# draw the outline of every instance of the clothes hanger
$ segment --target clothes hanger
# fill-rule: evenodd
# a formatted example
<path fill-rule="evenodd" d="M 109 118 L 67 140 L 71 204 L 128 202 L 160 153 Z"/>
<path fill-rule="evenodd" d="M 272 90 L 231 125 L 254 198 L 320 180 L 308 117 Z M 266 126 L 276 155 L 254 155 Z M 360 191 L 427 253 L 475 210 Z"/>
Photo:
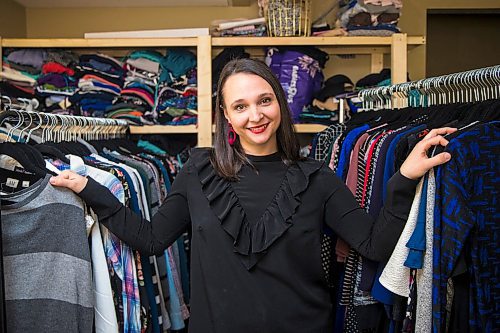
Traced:
<path fill-rule="evenodd" d="M 48 142 L 47 144 L 54 147 L 58 149 L 62 152 L 66 154 L 70 154 L 80 156 L 87 156 L 91 154 L 87 147 L 80 143 L 76 142 L 76 135 L 72 134 L 75 130 L 76 124 L 75 126 L 76 116 L 54 115 L 57 121 L 61 123 L 61 127 L 58 132 L 60 132 L 58 138 L 53 142 Z"/>
<path fill-rule="evenodd" d="M 48 145 L 45 143 L 40 143 L 34 146 L 34 148 L 38 150 L 44 157 L 52 158 L 61 160 L 62 161 L 67 164 L 71 163 L 70 162 L 69 160 L 65 155 L 65 154 L 55 147 L 53 146 Z M 40 127 L 43 121 L 42 122 L 42 118 L 39 114 L 40 118 L 40 125 L 37 127 Z"/>
<path fill-rule="evenodd" d="M 47 170 L 45 170 L 45 161 L 40 153 L 30 146 L 24 144 L 14 143 L 2 143 L 0 146 L 0 155 L 6 155 L 12 158 L 18 162 L 25 170 L 39 178 L 43 178 L 47 174 Z M 0 172 L 3 172 L 4 169 L 0 169 Z"/>

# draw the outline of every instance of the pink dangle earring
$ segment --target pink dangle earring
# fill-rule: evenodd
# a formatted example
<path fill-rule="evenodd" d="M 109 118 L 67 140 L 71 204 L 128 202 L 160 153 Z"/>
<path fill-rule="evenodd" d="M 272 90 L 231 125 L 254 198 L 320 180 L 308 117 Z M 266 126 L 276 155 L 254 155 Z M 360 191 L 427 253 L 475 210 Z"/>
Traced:
<path fill-rule="evenodd" d="M 232 147 L 236 141 L 237 137 L 237 135 L 233 128 L 231 124 L 229 122 L 228 137 L 228 142 Z"/>

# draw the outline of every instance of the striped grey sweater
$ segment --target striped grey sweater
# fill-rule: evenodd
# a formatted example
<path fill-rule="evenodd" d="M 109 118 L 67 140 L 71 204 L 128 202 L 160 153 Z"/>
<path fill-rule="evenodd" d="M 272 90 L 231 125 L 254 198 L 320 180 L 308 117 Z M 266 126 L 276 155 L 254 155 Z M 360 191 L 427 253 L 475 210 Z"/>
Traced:
<path fill-rule="evenodd" d="M 93 300 L 90 255 L 85 226 L 83 205 L 81 200 L 68 189 L 56 188 L 49 184 L 49 175 L 28 188 L 14 194 L 2 195 L 1 198 L 15 203 L 8 206 L 2 205 L 1 215 L 7 320 L 8 333 L 27 332 L 83 332 L 92 332 L 93 314 Z"/>

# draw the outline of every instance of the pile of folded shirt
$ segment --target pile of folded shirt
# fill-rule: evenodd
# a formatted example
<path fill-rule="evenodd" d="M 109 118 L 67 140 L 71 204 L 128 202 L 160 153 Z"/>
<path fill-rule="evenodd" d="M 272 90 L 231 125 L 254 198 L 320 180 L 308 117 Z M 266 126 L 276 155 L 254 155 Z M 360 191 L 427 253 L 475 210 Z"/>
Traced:
<path fill-rule="evenodd" d="M 197 118 L 197 84 L 196 55 L 184 48 L 167 49 L 166 55 L 153 50 L 140 50 L 132 52 L 121 61 L 105 54 L 84 54 L 80 56 L 64 50 L 23 49 L 4 52 L 3 69 L 0 73 L 0 93 L 13 98 L 38 99 L 42 111 L 65 114 L 124 119 L 133 124 L 152 124 L 156 123 L 174 125 L 196 124 Z"/>
<path fill-rule="evenodd" d="M 195 124 L 197 121 L 197 83 L 196 56 L 189 50 L 182 48 L 172 48 L 167 50 L 166 56 L 162 58 L 160 82 L 157 87 L 157 96 L 155 105 L 152 114 L 152 118 L 157 122 L 164 125 L 182 125 Z"/>
<path fill-rule="evenodd" d="M 10 52 L 6 49 L 5 54 L 7 55 L 3 58 L 2 71 L 0 71 L 0 77 L 2 80 L 0 83 L 0 91 L 3 95 L 30 99 L 35 97 L 35 92 L 36 80 L 40 75 L 43 64 L 47 56 L 47 52 L 43 50 L 33 49 L 23 49 Z"/>
<path fill-rule="evenodd" d="M 212 36 L 226 37 L 233 36 L 254 36 L 258 37 L 267 35 L 266 25 L 266 21 L 264 17 L 261 17 L 253 19 L 243 19 L 245 18 L 226 20 L 218 20 L 211 22 L 210 32 Z"/>
<path fill-rule="evenodd" d="M 386 68 L 377 73 L 372 73 L 365 76 L 358 80 L 355 85 L 356 90 L 360 90 L 374 87 L 378 86 L 382 86 L 391 85 L 391 69 Z"/>
<path fill-rule="evenodd" d="M 74 63 L 69 63 L 63 64 L 53 61 L 46 61 L 42 67 L 42 75 L 38 76 L 37 83 L 36 92 L 39 99 L 43 99 L 43 111 L 48 112 L 62 108 L 61 105 L 68 96 L 73 96 L 77 89 L 77 80 L 75 77 L 75 72 L 71 67 Z"/>
<path fill-rule="evenodd" d="M 341 0 L 339 4 L 340 8 L 338 14 L 338 28 L 342 28 L 346 30 L 348 35 L 353 36 L 389 36 L 400 31 L 397 25 L 400 17 L 400 13 L 402 6 L 402 0 Z"/>
<path fill-rule="evenodd" d="M 161 71 L 160 64 L 163 54 L 153 50 L 138 50 L 129 54 L 124 61 L 123 67 L 126 72 L 124 80 L 123 88 L 112 106 L 108 107 L 106 111 L 106 116 L 111 118 L 120 119 L 124 119 L 132 123 L 153 124 L 154 120 L 151 113 L 155 103 L 155 94 L 157 86 L 160 80 L 160 73 Z"/>
<path fill-rule="evenodd" d="M 79 64 L 76 67 L 76 77 L 78 77 L 78 91 L 69 98 L 69 102 L 77 107 L 80 114 L 85 116 L 104 117 L 107 109 L 112 105 L 121 92 L 123 85 L 124 72 L 121 62 L 114 58 L 103 54 L 87 54 L 81 55 Z"/>
<path fill-rule="evenodd" d="M 39 101 L 40 109 L 46 112 L 50 112 L 60 108 L 60 104 L 68 97 L 73 95 L 77 89 L 77 80 L 75 77 L 74 65 L 78 62 L 78 56 L 71 52 L 63 50 L 24 49 L 21 49 L 10 52 L 6 52 L 8 55 L 4 60 L 1 86 L 2 94 L 13 97 L 30 98 L 35 98 Z"/>
<path fill-rule="evenodd" d="M 353 91 L 353 83 L 347 76 L 339 74 L 331 77 L 324 82 L 320 91 L 315 95 L 311 104 L 304 108 L 300 115 L 300 123 L 311 123 L 329 125 L 338 121 L 338 113 L 339 105 L 338 100 L 334 97 Z"/>

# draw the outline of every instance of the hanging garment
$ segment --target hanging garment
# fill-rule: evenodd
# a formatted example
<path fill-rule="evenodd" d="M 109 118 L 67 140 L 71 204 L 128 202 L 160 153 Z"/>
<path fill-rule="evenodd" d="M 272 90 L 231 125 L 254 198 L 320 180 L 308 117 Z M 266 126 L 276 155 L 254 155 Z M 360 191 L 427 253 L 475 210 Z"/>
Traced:
<path fill-rule="evenodd" d="M 91 226 L 91 255 L 92 261 L 93 283 L 95 302 L 95 327 L 96 333 L 108 333 L 119 332 L 118 322 L 116 316 L 108 270 L 99 223 L 94 218 L 95 224 Z M 120 202 L 125 203 L 123 187 L 117 178 L 109 173 L 90 166 L 86 166 L 80 157 L 73 155 L 68 155 L 70 161 L 69 165 L 64 164 L 59 160 L 49 161 L 50 164 L 56 166 L 57 173 L 61 170 L 71 170 L 83 176 L 89 175 L 102 185 L 107 187 L 115 196 Z"/>
<path fill-rule="evenodd" d="M 50 174 L 24 190 L 11 194 L 2 195 L 0 199 L 15 202 L 9 205 L 2 205 L 2 236 L 5 276 L 7 315 L 7 328 L 9 332 L 30 332 L 36 327 L 38 331 L 63 332 L 92 332 L 94 299 L 92 289 L 92 279 L 90 255 L 86 234 L 83 204 L 75 194 L 66 189 L 56 188 L 49 184 Z"/>
<path fill-rule="evenodd" d="M 497 269 L 498 255 L 498 220 L 496 213 L 499 195 L 498 158 L 500 151 L 500 131 L 497 122 L 480 124 L 459 134 L 446 147 L 452 156 L 452 160 L 436 170 L 436 199 L 434 217 L 434 231 L 433 304 L 433 332 L 444 332 L 445 322 L 446 288 L 448 278 L 459 273 L 455 269 L 460 254 L 464 253 L 467 263 L 467 271 L 470 277 L 471 287 L 469 310 L 469 330 L 489 332 L 500 326 L 500 291 L 498 281 L 499 277 Z"/>

